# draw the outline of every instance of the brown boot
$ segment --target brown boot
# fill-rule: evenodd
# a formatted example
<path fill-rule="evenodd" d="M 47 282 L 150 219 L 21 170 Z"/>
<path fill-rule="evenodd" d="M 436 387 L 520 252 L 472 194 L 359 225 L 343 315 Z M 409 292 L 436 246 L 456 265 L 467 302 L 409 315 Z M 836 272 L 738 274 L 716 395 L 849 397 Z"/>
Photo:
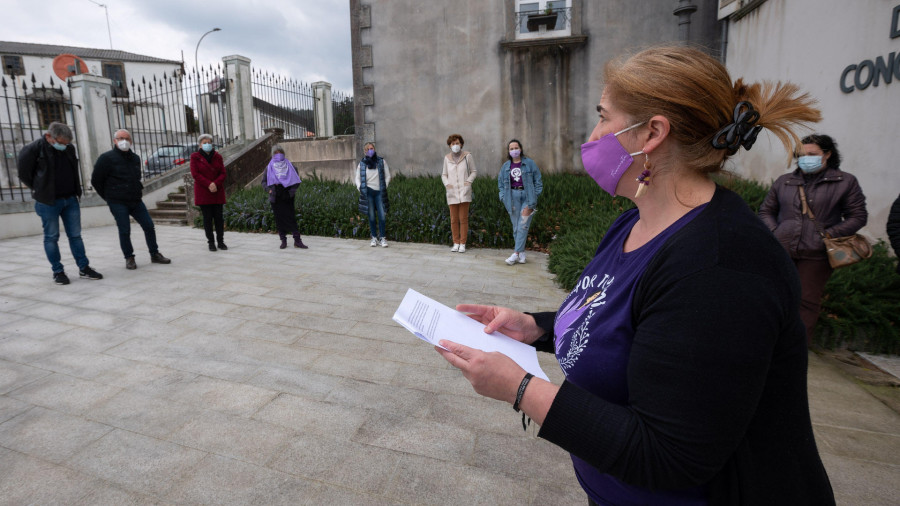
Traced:
<path fill-rule="evenodd" d="M 287 246 L 287 242 L 286 235 L 284 234 L 278 234 L 280 235 L 281 243 L 279 247 L 281 249 L 285 249 Z"/>
<path fill-rule="evenodd" d="M 294 244 L 294 248 L 308 249 L 308 247 L 302 243 L 301 234 L 300 236 L 299 232 L 295 232 L 294 234 L 293 232 Z"/>

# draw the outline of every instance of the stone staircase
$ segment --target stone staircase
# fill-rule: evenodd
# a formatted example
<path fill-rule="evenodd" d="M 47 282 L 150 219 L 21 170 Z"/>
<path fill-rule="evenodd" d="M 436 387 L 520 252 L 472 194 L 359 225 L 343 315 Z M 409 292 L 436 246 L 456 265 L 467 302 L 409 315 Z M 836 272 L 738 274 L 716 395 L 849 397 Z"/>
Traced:
<path fill-rule="evenodd" d="M 156 209 L 148 210 L 151 216 L 156 224 L 164 224 L 185 226 L 188 225 L 186 196 L 184 186 L 178 188 L 178 192 L 168 193 L 168 199 L 164 201 L 158 201 Z"/>

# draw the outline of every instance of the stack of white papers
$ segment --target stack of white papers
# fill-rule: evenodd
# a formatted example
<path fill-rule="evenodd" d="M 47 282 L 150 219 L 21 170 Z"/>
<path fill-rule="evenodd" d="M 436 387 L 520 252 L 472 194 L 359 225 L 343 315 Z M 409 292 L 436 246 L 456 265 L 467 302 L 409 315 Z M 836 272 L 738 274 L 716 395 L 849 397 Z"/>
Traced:
<path fill-rule="evenodd" d="M 536 377 L 550 381 L 539 365 L 535 348 L 497 332 L 490 334 L 484 333 L 484 325 L 461 313 L 421 294 L 410 288 L 407 292 L 392 319 L 421 339 L 435 346 L 443 339 L 487 352 L 500 352 L 515 361 L 522 368 Z"/>

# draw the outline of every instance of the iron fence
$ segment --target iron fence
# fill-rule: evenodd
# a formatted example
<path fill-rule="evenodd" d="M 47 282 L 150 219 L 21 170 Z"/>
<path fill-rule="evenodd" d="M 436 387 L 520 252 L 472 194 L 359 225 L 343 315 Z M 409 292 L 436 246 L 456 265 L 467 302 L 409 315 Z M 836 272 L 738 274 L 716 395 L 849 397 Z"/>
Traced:
<path fill-rule="evenodd" d="M 340 92 L 332 92 L 332 105 L 333 109 L 334 135 L 351 135 L 355 133 L 354 100 L 352 95 L 346 95 Z"/>
<path fill-rule="evenodd" d="M 185 71 L 178 69 L 170 75 L 142 77 L 127 84 L 115 83 L 113 89 L 114 129 L 126 129 L 130 131 L 133 141 L 133 149 L 144 162 L 144 179 L 155 177 L 189 162 L 190 153 L 197 150 L 196 139 L 199 133 L 207 133 L 213 136 L 213 142 L 218 146 L 227 145 L 234 141 L 230 110 L 227 105 L 227 81 L 221 66 Z"/>
<path fill-rule="evenodd" d="M 316 102 L 311 85 L 257 69 L 251 69 L 251 85 L 253 101 L 255 134 L 257 138 L 262 136 L 265 129 L 272 128 L 283 128 L 285 139 L 316 137 Z"/>
<path fill-rule="evenodd" d="M 62 86 L 50 78 L 49 83 L 38 83 L 33 74 L 30 79 L 24 76 L 0 76 L 0 87 L 2 91 L 3 103 L 0 107 L 0 145 L 3 155 L 0 165 L 0 201 L 30 200 L 30 191 L 18 180 L 18 154 L 25 145 L 41 137 L 51 122 L 60 122 L 69 125 L 75 135 L 73 106 Z M 86 188 L 84 166 L 85 161 L 79 158 L 82 189 Z M 71 142 L 77 146 L 77 138 Z"/>

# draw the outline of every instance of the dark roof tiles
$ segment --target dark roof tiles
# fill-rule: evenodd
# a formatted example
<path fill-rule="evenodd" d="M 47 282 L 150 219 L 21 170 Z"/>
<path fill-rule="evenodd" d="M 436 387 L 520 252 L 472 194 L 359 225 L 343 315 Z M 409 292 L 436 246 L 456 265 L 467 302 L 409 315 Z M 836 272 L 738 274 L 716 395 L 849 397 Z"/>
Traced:
<path fill-rule="evenodd" d="M 85 48 L 70 46 L 16 42 L 0 41 L 0 54 L 55 57 L 60 54 L 72 54 L 84 59 L 111 61 L 157 63 L 181 64 L 181 61 L 169 60 L 122 51 L 105 49 Z"/>

